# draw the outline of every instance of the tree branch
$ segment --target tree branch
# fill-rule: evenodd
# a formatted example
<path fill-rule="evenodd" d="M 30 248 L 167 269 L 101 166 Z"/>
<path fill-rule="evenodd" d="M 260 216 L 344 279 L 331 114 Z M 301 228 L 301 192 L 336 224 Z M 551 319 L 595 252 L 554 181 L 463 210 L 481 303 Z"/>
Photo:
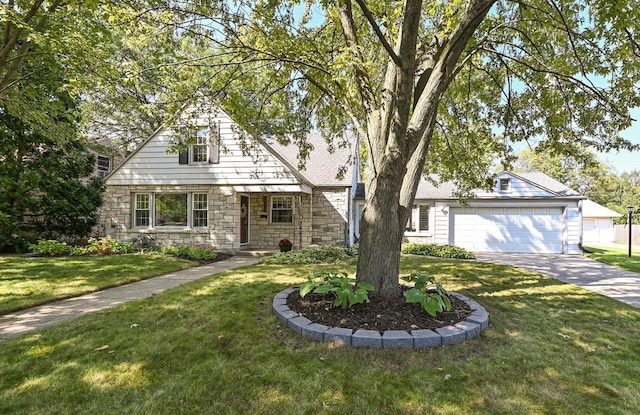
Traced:
<path fill-rule="evenodd" d="M 401 61 L 399 57 L 395 52 L 393 48 L 388 41 L 385 36 L 382 32 L 377 24 L 373 15 L 367 6 L 364 0 L 356 0 L 356 1 L 373 30 L 385 49 L 390 57 L 395 63 L 396 65 L 401 66 Z"/>

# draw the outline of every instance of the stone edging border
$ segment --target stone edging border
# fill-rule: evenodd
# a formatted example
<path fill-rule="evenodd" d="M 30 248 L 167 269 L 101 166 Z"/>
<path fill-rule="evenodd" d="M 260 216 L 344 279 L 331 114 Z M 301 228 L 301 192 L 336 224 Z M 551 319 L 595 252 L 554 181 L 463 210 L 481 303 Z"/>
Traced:
<path fill-rule="evenodd" d="M 464 321 L 434 330 L 424 329 L 407 331 L 403 330 L 388 330 L 381 334 L 377 331 L 360 329 L 355 331 L 351 329 L 331 327 L 316 323 L 291 310 L 287 305 L 287 296 L 298 290 L 297 286 L 283 290 L 274 297 L 272 308 L 278 319 L 299 334 L 316 341 L 339 344 L 347 346 L 392 349 L 422 349 L 457 344 L 474 338 L 487 328 L 489 323 L 489 316 L 486 310 L 477 302 L 461 294 L 450 292 L 450 294 L 465 302 L 474 312 Z"/>

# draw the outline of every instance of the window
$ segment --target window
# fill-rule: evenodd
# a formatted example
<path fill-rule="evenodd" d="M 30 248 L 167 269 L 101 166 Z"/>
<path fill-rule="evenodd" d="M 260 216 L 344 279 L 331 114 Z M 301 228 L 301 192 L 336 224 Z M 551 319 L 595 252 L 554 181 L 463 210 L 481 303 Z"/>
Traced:
<path fill-rule="evenodd" d="M 187 226 L 187 194 L 155 194 L 155 226 Z"/>
<path fill-rule="evenodd" d="M 510 179 L 506 178 L 503 178 L 499 179 L 499 190 L 502 191 L 509 191 L 510 189 Z"/>
<path fill-rule="evenodd" d="M 209 128 L 207 127 L 199 127 L 193 130 L 195 137 L 194 143 L 189 146 L 178 154 L 178 163 L 184 165 L 194 164 L 195 165 L 202 165 L 206 163 L 211 164 L 219 164 L 219 125 L 215 125 Z"/>
<path fill-rule="evenodd" d="M 193 201 L 192 205 L 193 213 L 193 227 L 204 227 L 208 226 L 208 213 L 207 194 L 193 194 Z"/>
<path fill-rule="evenodd" d="M 414 205 L 405 230 L 407 232 L 427 232 L 429 229 L 429 219 L 430 205 Z"/>
<path fill-rule="evenodd" d="M 111 171 L 111 162 L 110 158 L 103 156 L 98 155 L 97 158 L 97 169 L 98 171 L 107 173 Z"/>
<path fill-rule="evenodd" d="M 293 223 L 293 196 L 272 196 L 271 203 L 271 223 Z"/>
<path fill-rule="evenodd" d="M 196 142 L 191 146 L 192 162 L 195 163 L 205 163 L 209 161 L 208 128 L 203 127 L 196 130 Z"/>
<path fill-rule="evenodd" d="M 134 198 L 134 217 L 133 219 L 134 227 L 204 227 L 208 226 L 208 195 L 204 193 L 137 193 Z"/>
<path fill-rule="evenodd" d="M 148 227 L 150 224 L 150 194 L 136 194 L 135 197 L 134 223 L 136 227 Z"/>

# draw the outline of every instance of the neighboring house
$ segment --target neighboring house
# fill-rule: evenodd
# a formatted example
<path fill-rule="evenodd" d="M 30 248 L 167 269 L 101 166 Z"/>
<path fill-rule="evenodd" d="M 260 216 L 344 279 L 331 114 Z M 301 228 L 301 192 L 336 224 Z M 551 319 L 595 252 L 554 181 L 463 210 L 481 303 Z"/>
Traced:
<path fill-rule="evenodd" d="M 447 182 L 435 186 L 425 179 L 420 182 L 409 221 L 405 233 L 405 241 L 456 245 L 475 252 L 544 253 L 557 253 L 580 254 L 582 220 L 580 206 L 584 197 L 543 173 L 519 173 L 503 172 L 497 176 L 493 191 L 476 190 L 475 198 L 466 200 L 464 205 L 453 195 L 456 189 L 453 183 Z M 361 210 L 364 200 L 356 200 L 355 211 Z M 354 228 L 359 231 L 359 223 Z"/>
<path fill-rule="evenodd" d="M 124 158 L 112 142 L 108 139 L 100 139 L 90 145 L 91 151 L 96 155 L 96 164 L 94 172 L 94 175 L 101 178 L 105 178 L 113 170 L 123 162 Z"/>
<path fill-rule="evenodd" d="M 583 227 L 583 243 L 587 244 L 610 243 L 614 242 L 614 228 L 613 219 L 623 215 L 605 207 L 590 200 L 585 200 L 582 205 Z"/>
<path fill-rule="evenodd" d="M 183 129 L 164 127 L 159 129 L 106 177 L 105 203 L 101 213 L 103 226 L 107 235 L 120 240 L 130 240 L 146 234 L 162 245 L 184 245 L 205 244 L 221 250 L 235 251 L 242 248 L 277 250 L 279 240 L 286 238 L 291 240 L 295 248 L 312 244 L 344 245 L 349 243 L 353 179 L 360 177 L 352 170 L 358 153 L 354 147 L 337 148 L 332 152 L 319 134 L 310 135 L 309 140 L 313 146 L 306 169 L 298 169 L 298 149 L 282 146 L 276 142 L 263 140 L 254 146 L 237 139 L 240 128 L 221 109 L 199 114 L 187 109 L 183 113 L 192 120 L 195 143 L 181 154 L 168 152 L 170 141 Z M 346 168 L 343 178 L 335 178 L 340 165 Z"/>

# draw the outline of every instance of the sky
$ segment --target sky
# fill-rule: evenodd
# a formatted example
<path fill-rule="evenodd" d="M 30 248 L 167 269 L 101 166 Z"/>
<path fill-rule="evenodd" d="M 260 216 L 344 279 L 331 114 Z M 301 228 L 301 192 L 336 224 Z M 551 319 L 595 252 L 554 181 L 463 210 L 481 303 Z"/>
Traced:
<path fill-rule="evenodd" d="M 627 151 L 615 152 L 601 153 L 600 156 L 601 160 L 606 162 L 613 167 L 616 171 L 618 173 L 628 172 L 636 169 L 640 170 L 640 151 L 631 152 Z M 637 108 L 631 111 L 631 115 L 634 120 L 630 128 L 621 133 L 621 136 L 635 144 L 640 144 L 640 108 Z"/>

